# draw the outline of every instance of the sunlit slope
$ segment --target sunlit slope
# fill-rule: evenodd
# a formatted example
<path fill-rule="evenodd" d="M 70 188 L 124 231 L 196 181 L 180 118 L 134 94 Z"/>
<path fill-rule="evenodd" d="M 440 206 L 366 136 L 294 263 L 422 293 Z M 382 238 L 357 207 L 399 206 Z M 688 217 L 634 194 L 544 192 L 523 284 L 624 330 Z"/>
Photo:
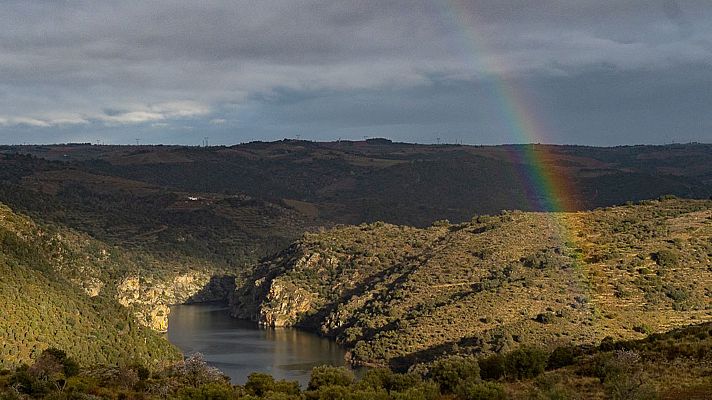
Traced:
<path fill-rule="evenodd" d="M 179 355 L 176 349 L 159 335 L 139 324 L 127 309 L 121 306 L 108 295 L 89 296 L 89 289 L 69 280 L 84 274 L 90 277 L 92 254 L 78 252 L 67 247 L 65 241 L 58 239 L 26 218 L 13 213 L 7 207 L 0 205 L 0 316 L 0 368 L 28 362 L 48 347 L 59 347 L 85 365 L 102 364 L 128 364 L 134 362 L 150 365 L 173 360 Z"/>
<path fill-rule="evenodd" d="M 672 199 L 577 213 L 545 213 L 509 212 L 494 216 L 479 216 L 464 224 L 435 223 L 431 228 L 421 229 L 379 223 L 359 226 L 346 226 L 305 236 L 288 250 L 258 268 L 254 278 L 237 291 L 234 314 L 273 325 L 302 325 L 336 337 L 350 347 L 355 361 L 363 363 L 389 363 L 399 366 L 453 352 L 476 353 L 507 350 L 525 342 L 551 346 L 567 343 L 594 343 L 609 335 L 618 338 L 639 338 L 648 333 L 712 319 L 712 201 L 686 201 Z"/>

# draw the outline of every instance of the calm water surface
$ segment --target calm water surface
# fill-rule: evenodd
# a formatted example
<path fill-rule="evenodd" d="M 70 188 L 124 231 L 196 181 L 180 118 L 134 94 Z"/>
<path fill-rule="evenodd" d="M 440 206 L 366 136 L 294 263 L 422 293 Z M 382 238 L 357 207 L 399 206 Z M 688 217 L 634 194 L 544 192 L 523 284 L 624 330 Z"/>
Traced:
<path fill-rule="evenodd" d="M 200 352 L 210 364 L 218 368 L 231 378 L 232 384 L 244 384 L 249 374 L 253 372 L 263 372 L 268 373 L 279 379 L 298 380 L 304 388 L 308 382 L 310 369 L 316 366 L 325 364 L 341 366 L 345 364 L 344 359 L 345 351 L 334 342 L 310 333 L 288 328 L 264 329 L 251 322 L 237 320 L 230 317 L 227 308 L 221 305 L 182 305 L 172 307 L 169 319 L 168 339 L 185 354 Z"/>

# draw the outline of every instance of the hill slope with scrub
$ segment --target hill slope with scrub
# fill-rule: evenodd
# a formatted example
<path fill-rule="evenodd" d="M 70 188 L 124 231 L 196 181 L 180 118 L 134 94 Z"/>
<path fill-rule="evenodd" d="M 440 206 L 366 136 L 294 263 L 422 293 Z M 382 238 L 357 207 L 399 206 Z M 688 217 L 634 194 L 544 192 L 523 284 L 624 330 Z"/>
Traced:
<path fill-rule="evenodd" d="M 618 339 L 632 339 L 690 324 L 712 320 L 712 201 L 663 199 L 625 206 L 571 213 L 506 212 L 499 215 L 474 217 L 471 221 L 455 225 L 442 220 L 425 229 L 379 223 L 338 227 L 318 233 L 309 233 L 286 250 L 257 267 L 252 278 L 235 290 L 233 315 L 273 326 L 300 326 L 337 339 L 349 348 L 353 362 L 403 368 L 447 354 L 481 354 L 506 351 L 530 342 L 552 348 L 564 344 L 591 344 L 609 336 Z"/>
<path fill-rule="evenodd" d="M 96 247 L 96 242 L 81 243 L 70 231 L 61 231 L 56 228 L 40 226 L 23 216 L 14 213 L 7 207 L 0 205 L 0 315 L 0 367 L 8 367 L 31 362 L 49 347 L 61 348 L 84 365 L 141 363 L 147 365 L 157 365 L 175 360 L 180 353 L 160 335 L 139 323 L 132 311 L 119 304 L 114 297 L 115 289 L 104 288 L 104 279 L 108 282 L 112 274 L 121 271 L 99 268 L 110 264 L 107 250 Z"/>

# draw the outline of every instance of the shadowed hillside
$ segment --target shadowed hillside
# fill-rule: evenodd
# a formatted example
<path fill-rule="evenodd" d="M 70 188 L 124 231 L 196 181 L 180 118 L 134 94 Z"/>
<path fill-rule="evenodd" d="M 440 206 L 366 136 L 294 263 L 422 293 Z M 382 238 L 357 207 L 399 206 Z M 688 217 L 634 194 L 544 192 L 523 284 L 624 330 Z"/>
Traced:
<path fill-rule="evenodd" d="M 672 194 L 690 198 L 708 198 L 712 193 L 712 145 L 702 144 L 602 148 L 578 146 L 526 145 L 487 146 L 419 145 L 372 139 L 364 142 L 312 142 L 302 141 L 256 142 L 229 147 L 133 146 L 7 146 L 0 149 L 6 155 L 0 158 L 0 200 L 34 217 L 56 221 L 88 233 L 109 243 L 150 250 L 154 254 L 181 254 L 224 265 L 242 267 L 284 248 L 304 231 L 340 223 L 356 224 L 377 221 L 423 227 L 435 220 L 468 221 L 473 214 L 496 213 L 504 209 L 535 211 L 547 193 L 533 186 L 529 172 L 540 166 L 574 189 L 561 200 L 568 209 L 583 210 Z"/>

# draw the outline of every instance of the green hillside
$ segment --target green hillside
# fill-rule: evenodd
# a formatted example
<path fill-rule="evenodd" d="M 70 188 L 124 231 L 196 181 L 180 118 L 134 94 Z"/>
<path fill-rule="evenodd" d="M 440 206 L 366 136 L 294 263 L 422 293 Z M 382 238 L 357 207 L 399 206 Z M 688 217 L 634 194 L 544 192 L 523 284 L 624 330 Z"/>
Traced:
<path fill-rule="evenodd" d="M 353 362 L 402 368 L 450 353 L 477 354 L 507 351 L 529 342 L 550 348 L 560 345 L 596 343 L 607 336 L 630 339 L 692 323 L 712 320 L 712 202 L 669 199 L 585 212 L 569 213 L 506 212 L 499 215 L 474 217 L 469 223 L 453 224 L 443 221 L 423 229 L 380 223 L 339 227 L 319 233 L 308 234 L 278 256 L 260 265 L 253 276 L 237 291 L 232 311 L 236 316 L 255 319 L 266 325 L 297 325 L 331 336 L 350 348 Z"/>
<path fill-rule="evenodd" d="M 156 365 L 175 360 L 179 352 L 161 336 L 139 324 L 129 310 L 121 306 L 109 295 L 88 296 L 89 287 L 83 288 L 77 279 L 82 276 L 90 282 L 97 263 L 95 254 L 73 248 L 62 232 L 37 225 L 25 217 L 16 214 L 4 205 L 0 205 L 0 315 L 0 368 L 29 362 L 49 347 L 61 348 L 84 365 L 105 364 L 128 364 L 139 362 L 148 365 Z M 99 277 L 112 271 L 100 271 Z"/>

